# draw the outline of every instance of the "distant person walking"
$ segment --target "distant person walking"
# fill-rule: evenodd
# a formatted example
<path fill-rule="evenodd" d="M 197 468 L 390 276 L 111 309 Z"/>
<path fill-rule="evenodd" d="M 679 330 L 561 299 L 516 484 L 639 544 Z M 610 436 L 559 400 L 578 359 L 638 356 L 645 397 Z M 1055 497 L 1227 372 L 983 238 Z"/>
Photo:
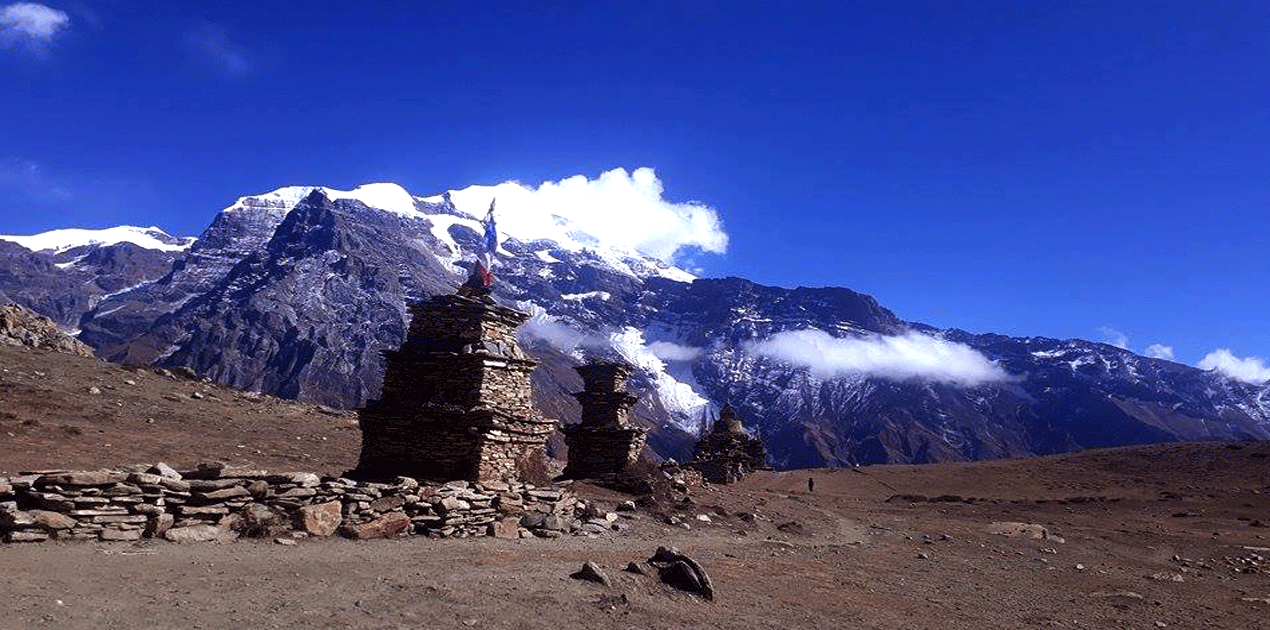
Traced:
<path fill-rule="evenodd" d="M 814 493 L 814 488 L 815 483 L 813 477 L 809 477 L 807 481 L 807 485 L 808 493 Z"/>

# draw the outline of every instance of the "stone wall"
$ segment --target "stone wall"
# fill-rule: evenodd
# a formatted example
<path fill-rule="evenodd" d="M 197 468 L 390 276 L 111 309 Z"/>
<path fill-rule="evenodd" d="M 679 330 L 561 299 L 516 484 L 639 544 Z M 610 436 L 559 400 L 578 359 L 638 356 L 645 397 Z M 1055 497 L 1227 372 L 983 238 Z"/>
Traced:
<path fill-rule="evenodd" d="M 211 464 L 181 473 L 161 465 L 102 471 L 47 471 L 0 479 L 0 536 L 6 542 L 36 542 L 50 539 L 115 541 L 159 537 L 174 541 L 231 540 L 240 536 L 327 536 L 338 534 L 355 539 L 413 535 L 436 537 L 496 536 L 507 538 L 536 536 L 554 537 L 569 533 L 599 533 L 613 523 L 598 517 L 585 522 L 579 516 L 595 515 L 565 487 L 503 482 L 424 484 L 403 476 L 388 483 L 362 482 L 307 473 L 274 473 Z"/>

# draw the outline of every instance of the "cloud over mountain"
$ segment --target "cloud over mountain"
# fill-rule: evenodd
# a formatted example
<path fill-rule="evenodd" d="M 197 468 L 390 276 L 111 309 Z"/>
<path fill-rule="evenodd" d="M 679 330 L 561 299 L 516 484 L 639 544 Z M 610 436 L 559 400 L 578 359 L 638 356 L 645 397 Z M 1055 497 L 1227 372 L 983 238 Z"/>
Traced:
<path fill-rule="evenodd" d="M 534 188 L 515 182 L 506 182 L 493 186 L 473 186 L 450 193 L 457 208 L 482 217 L 492 198 L 497 198 L 499 225 L 522 238 L 538 238 L 589 245 L 601 244 L 629 249 L 668 262 L 673 262 L 693 248 L 712 253 L 725 253 L 729 241 L 716 209 L 694 201 L 676 202 L 664 198 L 664 186 L 652 168 L 642 167 L 629 172 L 622 168 L 610 170 L 593 179 L 580 175 L 545 182 Z M 596 242 L 587 244 L 588 236 Z"/>
<path fill-rule="evenodd" d="M 915 332 L 894 336 L 876 336 L 857 338 L 837 338 L 815 328 L 778 333 L 764 340 L 747 344 L 750 352 L 792 365 L 809 369 L 813 376 L 827 378 L 858 374 L 897 380 L 926 380 L 970 386 L 1007 380 L 1011 377 L 1000 367 L 972 348 L 936 337 Z"/>
<path fill-rule="evenodd" d="M 1253 384 L 1264 384 L 1270 381 L 1270 367 L 1267 367 L 1262 359 L 1258 357 L 1241 358 L 1233 354 L 1229 349 L 1221 348 L 1211 352 L 1198 362 L 1197 367 L 1207 370 L 1213 370 L 1233 379 Z"/>
<path fill-rule="evenodd" d="M 1102 326 L 1098 330 L 1103 342 L 1122 349 L 1129 349 L 1129 339 L 1126 334 L 1114 328 L 1107 326 Z"/>

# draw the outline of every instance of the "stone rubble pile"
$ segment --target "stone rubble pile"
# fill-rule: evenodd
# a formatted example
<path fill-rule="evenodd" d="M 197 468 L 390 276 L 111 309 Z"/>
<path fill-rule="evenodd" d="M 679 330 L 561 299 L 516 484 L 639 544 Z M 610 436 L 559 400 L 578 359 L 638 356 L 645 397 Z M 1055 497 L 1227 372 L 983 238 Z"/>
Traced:
<path fill-rule="evenodd" d="M 191 471 L 178 472 L 161 464 L 121 470 L 89 471 L 44 471 L 0 480 L 0 537 L 6 542 L 36 542 L 50 539 L 124 541 L 158 537 L 177 542 L 231 540 L 240 536 L 341 536 L 360 539 L 415 535 L 434 537 L 494 536 L 503 538 L 556 537 L 567 534 L 594 534 L 626 528 L 614 514 L 601 512 L 579 500 L 564 486 L 536 487 L 528 483 L 454 481 L 439 485 L 423 484 L 403 476 L 386 483 L 360 482 L 344 478 L 322 477 L 309 472 L 273 473 L 206 463 Z"/>

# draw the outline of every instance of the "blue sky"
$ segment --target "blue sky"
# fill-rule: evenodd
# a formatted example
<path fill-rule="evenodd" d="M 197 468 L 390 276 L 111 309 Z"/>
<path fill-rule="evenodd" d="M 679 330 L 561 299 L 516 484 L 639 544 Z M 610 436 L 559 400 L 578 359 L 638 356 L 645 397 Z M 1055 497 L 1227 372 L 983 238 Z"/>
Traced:
<path fill-rule="evenodd" d="M 707 275 L 737 275 L 777 285 L 840 285 L 873 295 L 904 318 L 979 332 L 1107 339 L 1123 334 L 1136 352 L 1160 342 L 1191 364 L 1218 347 L 1240 356 L 1270 357 L 1270 221 L 1265 210 L 1270 199 L 1270 4 L 1262 2 L 586 2 L 235 2 L 167 3 L 85 0 L 43 2 L 53 14 L 12 14 L 13 3 L 0 0 L 0 233 L 28 233 L 66 226 L 157 225 L 175 234 L 195 234 L 236 197 L 294 183 L 348 187 L 391 180 L 418 194 L 514 179 L 529 184 L 620 168 L 655 167 L 670 200 L 703 202 L 717 209 L 730 239 L 727 253 L 697 259 Z"/>

